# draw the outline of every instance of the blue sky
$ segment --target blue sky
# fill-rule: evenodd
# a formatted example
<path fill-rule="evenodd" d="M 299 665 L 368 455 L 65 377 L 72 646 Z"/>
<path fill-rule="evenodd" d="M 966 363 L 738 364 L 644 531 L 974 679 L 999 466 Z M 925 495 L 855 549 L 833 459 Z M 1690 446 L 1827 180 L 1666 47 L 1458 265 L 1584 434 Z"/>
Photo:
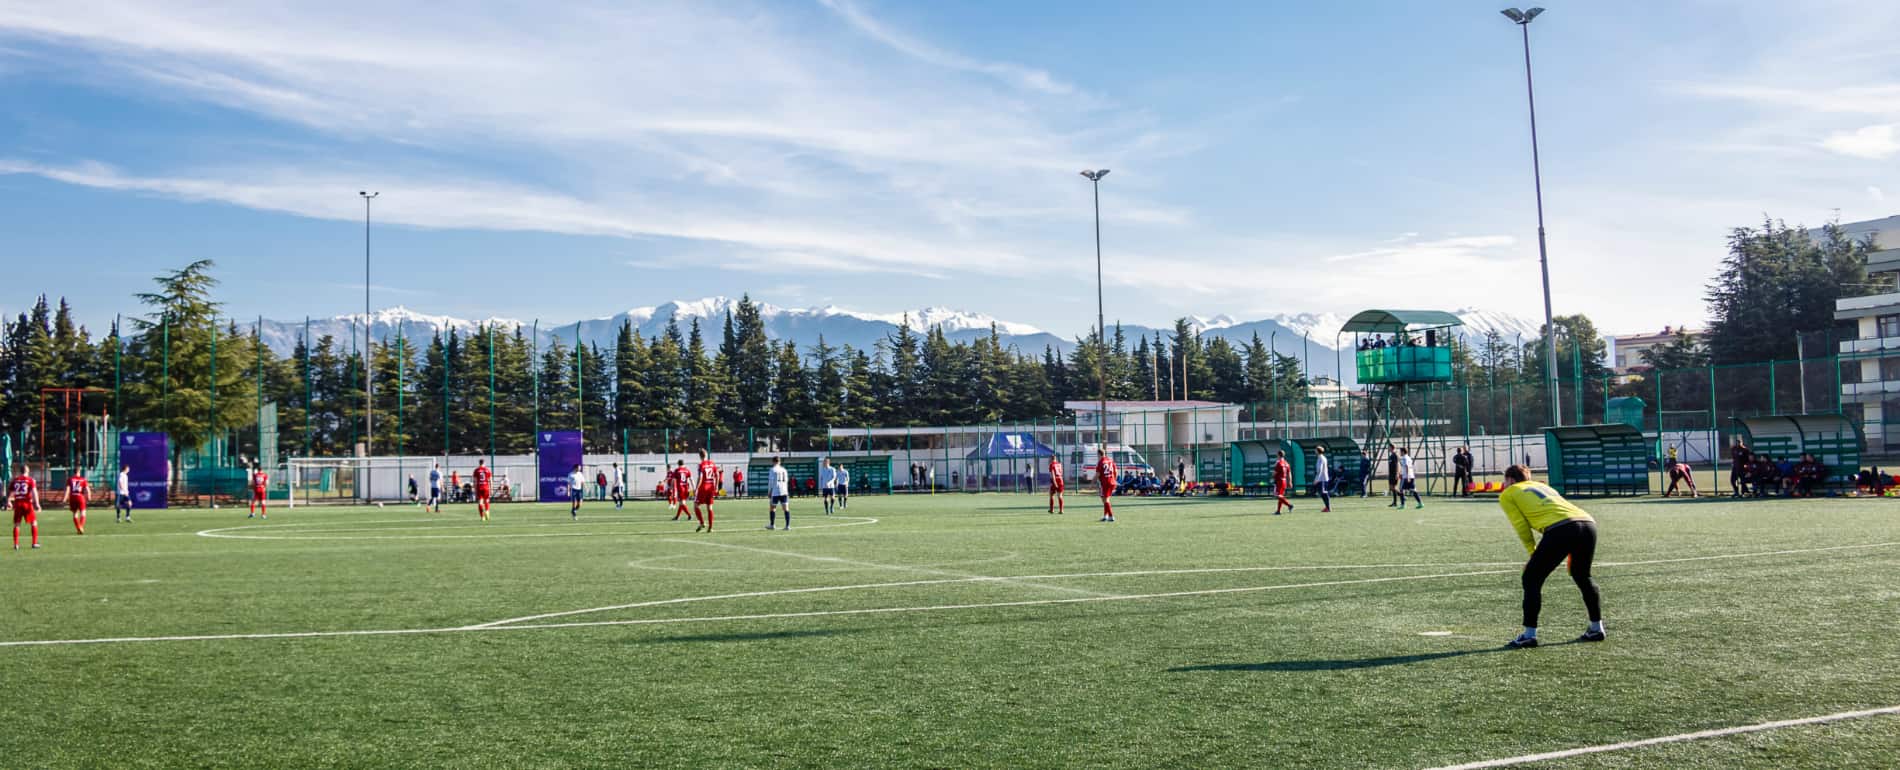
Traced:
<path fill-rule="evenodd" d="M 745 292 L 784 306 L 835 304 L 876 313 L 943 304 L 1075 335 L 1093 323 L 1089 166 L 1113 169 L 1101 188 L 1110 318 L 1157 325 L 1182 314 L 1246 316 L 1400 306 L 1540 312 L 1520 39 L 1495 2 L 1229 3 L 1076 2 L 464 3 L 454 12 L 388 3 L 0 2 L 0 311 L 13 312 L 40 292 L 72 295 L 90 324 L 129 311 L 151 275 L 199 257 L 218 260 L 228 312 L 241 317 L 327 316 L 361 309 L 362 189 L 377 190 L 375 302 L 443 314 L 569 321 L 672 300 Z M 1556 312 L 1584 312 L 1619 333 L 1696 321 L 1727 230 L 1771 215 L 1797 224 L 1892 215 L 1900 188 L 1900 3 L 1846 2 L 1557 2 L 1532 26 Z"/>

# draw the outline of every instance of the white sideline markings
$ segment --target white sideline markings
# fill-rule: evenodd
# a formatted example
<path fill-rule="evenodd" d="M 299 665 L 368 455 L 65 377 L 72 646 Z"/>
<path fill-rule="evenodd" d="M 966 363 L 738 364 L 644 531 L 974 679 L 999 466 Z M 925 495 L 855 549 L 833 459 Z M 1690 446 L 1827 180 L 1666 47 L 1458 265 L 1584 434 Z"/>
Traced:
<path fill-rule="evenodd" d="M 1476 770 L 1522 764 L 1671 743 L 1683 742 L 1780 729 L 1784 728 L 1887 715 L 1900 714 L 1900 705 L 1881 708 L 1842 712 L 1814 717 L 1773 721 L 1751 725 L 1707 730 L 1608 744 L 1438 767 L 1430 770 Z"/>
<path fill-rule="evenodd" d="M 610 518 L 597 518 L 576 522 L 552 523 L 508 523 L 489 525 L 470 523 L 453 526 L 373 527 L 312 529 L 314 527 L 334 527 L 333 523 L 327 522 L 275 525 L 248 525 L 201 530 L 194 534 L 202 537 L 247 540 L 297 541 L 364 540 L 404 541 L 411 540 L 554 537 L 624 536 L 633 534 L 656 535 L 665 532 L 595 531 L 545 533 L 521 533 L 512 531 L 525 528 L 582 527 L 594 524 L 635 523 L 668 523 L 658 519 Z M 391 536 L 345 534 L 354 532 L 371 533 L 444 530 L 445 529 L 489 530 L 478 534 L 403 534 Z M 876 524 L 880 520 L 870 517 L 842 517 L 851 521 L 803 526 L 808 529 Z M 295 530 L 283 535 L 234 534 L 240 530 Z M 360 524 L 417 523 L 415 519 L 364 522 Z"/>
<path fill-rule="evenodd" d="M 0 648 L 113 643 L 279 639 L 426 634 L 463 632 L 651 625 L 900 613 L 1068 604 L 1087 602 L 1143 600 L 1473 576 L 1507 574 L 1517 569 L 1504 569 L 1188 591 L 985 603 L 692 617 L 533 624 L 523 624 L 527 617 L 458 627 L 289 632 L 45 640 L 0 641 Z M 998 580 L 1048 579 L 1226 572 L 1356 568 L 1352 565 L 1180 569 L 1028 576 L 1004 578 L 973 577 L 846 586 L 818 587 L 715 596 L 679 598 L 537 616 L 541 618 L 607 611 L 615 609 L 767 595 Z M 1629 566 L 1878 548 L 1900 545 L 1900 542 L 1878 543 L 1625 562 L 1616 565 Z M 1359 568 L 1396 565 L 1366 565 Z"/>
<path fill-rule="evenodd" d="M 1096 597 L 1111 597 L 1116 595 L 1077 588 L 1026 582 L 1024 578 L 994 577 L 922 566 L 890 565 L 833 557 L 821 556 L 701 540 L 669 539 L 668 542 L 738 550 L 777 556 L 798 558 L 834 564 L 942 576 L 970 580 L 991 580 L 1026 587 Z"/>

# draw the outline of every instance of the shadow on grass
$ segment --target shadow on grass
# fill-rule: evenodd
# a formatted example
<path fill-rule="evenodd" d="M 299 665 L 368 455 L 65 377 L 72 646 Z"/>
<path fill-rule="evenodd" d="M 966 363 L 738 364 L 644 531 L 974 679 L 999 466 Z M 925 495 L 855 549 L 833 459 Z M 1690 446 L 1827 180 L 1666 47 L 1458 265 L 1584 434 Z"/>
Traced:
<path fill-rule="evenodd" d="M 1359 669 L 1411 664 L 1472 655 L 1508 651 L 1506 646 L 1395 656 L 1354 659 L 1327 659 L 1278 661 L 1254 663 L 1235 663 L 1209 664 L 1171 668 L 1168 672 L 1260 672 L 1265 671 L 1288 672 L 1327 671 Z"/>
<path fill-rule="evenodd" d="M 793 630 L 762 632 L 684 635 L 625 640 L 625 644 L 636 645 L 720 642 L 740 642 L 763 641 L 832 636 L 850 632 L 845 630 L 831 629 L 814 629 L 810 630 Z"/>

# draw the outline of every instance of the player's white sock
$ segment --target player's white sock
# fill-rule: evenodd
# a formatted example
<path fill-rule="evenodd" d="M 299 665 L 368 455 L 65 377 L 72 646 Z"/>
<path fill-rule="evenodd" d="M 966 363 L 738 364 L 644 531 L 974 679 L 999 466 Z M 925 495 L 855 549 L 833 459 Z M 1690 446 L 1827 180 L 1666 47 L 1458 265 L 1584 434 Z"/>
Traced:
<path fill-rule="evenodd" d="M 1526 626 L 1521 636 L 1525 638 L 1537 638 L 1537 628 Z"/>
<path fill-rule="evenodd" d="M 1600 620 L 1590 622 L 1587 629 L 1591 633 L 1602 633 L 1604 630 L 1603 622 Z"/>

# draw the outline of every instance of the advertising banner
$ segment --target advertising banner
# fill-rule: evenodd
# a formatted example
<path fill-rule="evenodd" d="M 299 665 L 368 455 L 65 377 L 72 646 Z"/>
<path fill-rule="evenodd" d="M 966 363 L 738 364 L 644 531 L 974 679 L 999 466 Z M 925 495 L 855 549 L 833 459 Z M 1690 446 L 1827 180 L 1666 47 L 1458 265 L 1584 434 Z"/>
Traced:
<path fill-rule="evenodd" d="M 583 462 L 584 453 L 581 433 L 577 431 L 544 431 L 537 436 L 538 472 L 538 501 L 563 501 L 568 499 L 567 476 L 575 467 Z"/>
<path fill-rule="evenodd" d="M 165 509 L 168 503 L 169 468 L 168 434 L 160 432 L 121 433 L 120 461 L 128 470 L 129 489 L 134 509 Z"/>

